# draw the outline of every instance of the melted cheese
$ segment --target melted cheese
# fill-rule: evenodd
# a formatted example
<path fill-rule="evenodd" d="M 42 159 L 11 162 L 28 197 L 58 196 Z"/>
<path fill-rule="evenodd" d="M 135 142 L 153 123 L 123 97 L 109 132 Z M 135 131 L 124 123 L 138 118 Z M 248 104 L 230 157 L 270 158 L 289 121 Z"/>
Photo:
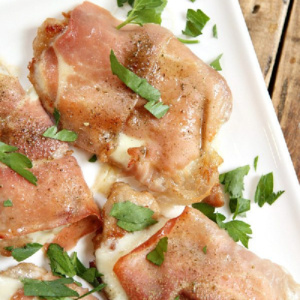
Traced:
<path fill-rule="evenodd" d="M 28 234 L 29 235 L 25 235 L 31 240 L 32 243 L 37 243 L 42 244 L 51 243 L 52 241 L 55 237 L 65 226 L 61 226 L 50 230 L 40 231 Z"/>
<path fill-rule="evenodd" d="M 122 133 L 120 133 L 118 139 L 118 145 L 114 151 L 110 156 L 111 159 L 122 166 L 122 167 L 127 168 L 131 158 L 127 151 L 130 148 L 140 147 L 145 144 L 143 140 L 141 140 L 134 138 Z"/>
<path fill-rule="evenodd" d="M 152 226 L 145 230 L 128 233 L 124 236 L 117 240 L 114 250 L 110 249 L 110 244 L 116 240 L 109 240 L 102 244 L 100 248 L 95 252 L 97 269 L 98 269 L 100 273 L 105 274 L 102 278 L 107 285 L 105 289 L 109 296 L 109 299 L 114 300 L 127 300 L 128 298 L 119 281 L 113 270 L 115 263 L 123 256 L 127 254 L 140 245 L 146 241 L 154 234 L 165 225 L 167 219 L 161 218 L 158 223 Z"/>
<path fill-rule="evenodd" d="M 10 300 L 11 298 L 18 290 L 19 289 L 23 287 L 23 285 L 19 280 L 4 276 L 1 276 L 0 274 L 0 299 L 3 300 Z"/>

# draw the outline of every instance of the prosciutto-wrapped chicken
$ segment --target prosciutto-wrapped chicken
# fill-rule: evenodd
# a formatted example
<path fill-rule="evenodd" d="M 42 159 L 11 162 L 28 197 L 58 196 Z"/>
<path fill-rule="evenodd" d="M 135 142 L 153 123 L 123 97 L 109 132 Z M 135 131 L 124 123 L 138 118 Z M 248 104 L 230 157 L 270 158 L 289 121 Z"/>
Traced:
<path fill-rule="evenodd" d="M 149 227 L 144 231 L 130 233 L 118 227 L 116 220 L 112 220 L 112 216 L 104 217 L 104 226 L 103 234 L 97 238 L 96 249 L 97 266 L 100 272 L 104 273 L 103 280 L 108 283 L 106 291 L 109 295 L 110 300 L 122 299 L 141 300 L 169 300 L 180 299 L 207 300 L 252 299 L 269 300 L 300 299 L 300 286 L 279 266 L 266 259 L 261 259 L 243 247 L 234 242 L 227 232 L 219 227 L 199 211 L 193 208 L 186 207 L 184 211 L 177 217 L 166 221 L 156 209 L 154 217 L 161 222 L 155 224 L 156 228 Z M 114 186 L 107 203 L 104 208 L 105 216 L 107 216 L 113 203 L 127 201 L 132 194 L 135 202 L 142 206 L 149 207 L 149 202 L 153 207 L 155 200 L 151 195 L 135 191 L 129 187 L 120 183 Z M 168 238 L 167 250 L 164 254 L 164 259 L 160 267 L 147 259 L 147 255 L 157 246 L 159 241 L 164 237 Z M 122 231 L 122 234 L 108 234 Z M 109 256 L 111 261 L 106 261 Z M 115 289 L 110 290 L 113 285 Z"/>
<path fill-rule="evenodd" d="M 22 280 L 31 279 L 39 280 L 44 281 L 52 281 L 60 278 L 54 276 L 49 272 L 44 269 L 29 263 L 22 263 L 20 264 L 0 272 L 0 298 L 3 300 L 34 300 L 38 298 L 34 296 L 24 296 L 24 290 Z M 82 288 L 74 283 L 67 285 L 67 287 L 75 291 L 80 295 L 82 295 L 88 292 L 88 289 Z M 91 295 L 88 295 L 81 299 L 88 300 L 97 300 L 97 298 Z M 71 299 L 71 298 L 64 297 L 58 299 Z"/>
<path fill-rule="evenodd" d="M 4 248 L 9 246 L 20 247 L 33 242 L 46 243 L 55 242 L 68 249 L 75 245 L 78 239 L 84 235 L 94 231 L 100 226 L 100 215 L 99 210 L 94 201 L 92 195 L 85 182 L 80 168 L 68 147 L 67 143 L 44 137 L 43 134 L 53 123 L 37 99 L 32 99 L 25 93 L 17 79 L 8 74 L 0 73 L 0 142 L 18 148 L 18 152 L 28 157 L 32 162 L 33 166 L 30 170 L 37 178 L 36 186 L 27 180 L 5 164 L 0 162 L 0 253 L 4 255 L 11 254 Z M 5 206 L 5 201 L 10 201 L 11 206 Z"/>
<path fill-rule="evenodd" d="M 85 2 L 65 16 L 65 20 L 47 19 L 39 29 L 34 44 L 34 57 L 30 65 L 30 78 L 46 110 L 52 114 L 56 107 L 62 115 L 61 122 L 63 127 L 76 132 L 79 136 L 76 145 L 99 156 L 101 160 L 118 166 L 138 180 L 156 194 L 159 200 L 180 204 L 187 204 L 200 201 L 212 192 L 216 195 L 219 191 L 218 184 L 218 167 L 222 160 L 212 147 L 211 142 L 221 126 L 229 117 L 231 110 L 231 92 L 223 77 L 197 57 L 168 30 L 155 24 L 137 25 L 127 25 L 120 30 L 115 28 L 120 22 L 107 11 L 89 2 Z M 144 79 L 161 92 L 161 101 L 170 107 L 166 115 L 160 119 L 155 118 L 144 107 L 146 101 L 124 85 L 111 71 L 110 58 L 111 49 L 115 53 L 118 60 L 127 68 Z M 221 198 L 216 196 L 209 199 L 212 204 L 219 206 L 223 203 Z"/>

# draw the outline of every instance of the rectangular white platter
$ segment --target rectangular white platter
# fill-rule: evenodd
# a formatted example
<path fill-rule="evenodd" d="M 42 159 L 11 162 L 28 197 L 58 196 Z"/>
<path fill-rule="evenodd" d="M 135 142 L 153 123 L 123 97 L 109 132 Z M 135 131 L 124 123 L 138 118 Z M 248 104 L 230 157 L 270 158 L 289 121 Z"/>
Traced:
<path fill-rule="evenodd" d="M 249 242 L 249 249 L 261 257 L 270 259 L 286 268 L 299 283 L 300 281 L 300 240 L 299 235 L 300 223 L 299 184 L 279 125 L 269 96 L 267 92 L 249 35 L 237 0 L 197 0 L 193 3 L 189 0 L 169 0 L 162 17 L 163 21 L 162 25 L 171 30 L 176 36 L 184 38 L 180 31 L 185 28 L 186 12 L 188 8 L 201 9 L 211 18 L 199 39 L 201 43 L 189 46 L 191 50 L 208 64 L 223 52 L 221 63 L 223 68 L 222 75 L 226 78 L 233 94 L 233 112 L 231 118 L 222 128 L 215 143 L 215 147 L 224 160 L 219 172 L 227 171 L 240 166 L 248 164 L 252 167 L 245 181 L 245 188 L 244 197 L 252 200 L 252 207 L 245 221 L 251 224 L 253 232 L 252 238 Z M 61 12 L 68 12 L 82 1 L 74 0 L 0 0 L 0 62 L 5 63 L 11 71 L 20 77 L 23 88 L 27 89 L 31 86 L 27 78 L 28 73 L 27 66 L 32 57 L 32 43 L 39 25 L 48 17 L 61 18 Z M 253 202 L 256 185 L 261 175 L 273 171 L 275 180 L 274 191 L 285 190 L 285 192 L 272 206 L 266 205 L 261 209 Z M 75 151 L 81 165 L 88 184 L 92 186 L 97 173 L 97 164 L 88 163 L 89 154 Z M 127 5 L 119 9 L 115 0 L 91 0 L 96 4 L 108 9 L 116 16 L 121 19 L 125 19 L 126 13 L 131 8 Z M 90 236 L 81 240 L 76 248 L 79 253 L 79 257 L 86 263 L 93 258 Z M 48 268 L 48 263 L 41 252 L 26 260 Z M 0 271 L 17 263 L 13 259 L 0 257 Z M 213 38 L 212 30 L 213 24 L 217 24 L 219 39 Z M 258 167 L 256 173 L 253 168 L 253 159 L 259 155 Z M 227 214 L 226 208 L 222 210 Z"/>

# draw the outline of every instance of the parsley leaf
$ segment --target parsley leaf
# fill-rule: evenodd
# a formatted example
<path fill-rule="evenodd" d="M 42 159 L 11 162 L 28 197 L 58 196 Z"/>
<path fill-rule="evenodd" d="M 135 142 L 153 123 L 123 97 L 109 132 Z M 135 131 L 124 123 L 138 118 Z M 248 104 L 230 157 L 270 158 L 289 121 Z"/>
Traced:
<path fill-rule="evenodd" d="M 199 40 L 189 40 L 185 39 L 177 38 L 179 41 L 185 44 L 195 44 L 199 43 Z"/>
<path fill-rule="evenodd" d="M 205 245 L 202 250 L 204 254 L 207 254 L 207 245 Z"/>
<path fill-rule="evenodd" d="M 124 84 L 139 95 L 145 99 L 149 101 L 149 103 L 146 103 L 144 107 L 156 117 L 161 118 L 168 111 L 169 107 L 161 102 L 158 102 L 161 96 L 160 92 L 154 87 L 148 83 L 146 79 L 141 78 L 119 63 L 112 49 L 110 55 L 110 60 L 112 73 L 118 77 Z"/>
<path fill-rule="evenodd" d="M 241 214 L 245 212 L 250 210 L 250 203 L 251 201 L 247 199 L 241 198 L 233 199 L 235 198 L 230 198 L 229 205 L 231 213 L 234 213 L 233 218 L 234 220 L 238 214 Z"/>
<path fill-rule="evenodd" d="M 167 252 L 168 242 L 168 237 L 165 237 L 161 238 L 156 246 L 152 251 L 148 253 L 146 257 L 148 260 L 156 265 L 161 266 L 164 260 L 164 253 Z"/>
<path fill-rule="evenodd" d="M 64 251 L 62 247 L 60 245 L 56 244 L 52 243 L 54 244 L 50 244 L 47 251 L 47 255 L 50 260 L 50 266 L 53 274 L 59 276 L 67 276 L 72 277 L 76 275 L 75 267 L 74 266 L 69 256 L 66 251 Z"/>
<path fill-rule="evenodd" d="M 159 119 L 165 115 L 168 111 L 169 110 L 169 106 L 167 105 L 165 105 L 161 102 L 150 101 L 144 105 L 144 108 L 147 110 L 158 119 Z"/>
<path fill-rule="evenodd" d="M 215 60 L 210 63 L 210 66 L 216 70 L 219 71 L 223 70 L 222 69 L 222 68 L 220 64 L 220 60 L 223 55 L 224 54 L 220 54 Z"/>
<path fill-rule="evenodd" d="M 240 241 L 247 249 L 248 247 L 248 242 L 250 238 L 249 234 L 252 234 L 252 229 L 251 231 L 250 225 L 242 221 L 236 220 L 231 221 L 227 222 L 224 222 L 226 218 L 225 216 L 219 213 L 215 213 L 215 208 L 205 203 L 195 203 L 191 206 L 199 210 L 210 219 L 216 223 L 217 223 L 219 227 L 225 229 L 231 237 L 235 242 Z"/>
<path fill-rule="evenodd" d="M 94 155 L 92 155 L 88 161 L 92 163 L 97 161 L 97 157 L 95 153 Z"/>
<path fill-rule="evenodd" d="M 218 35 L 217 26 L 215 23 L 212 30 L 213 32 L 213 36 L 214 38 L 218 38 Z"/>
<path fill-rule="evenodd" d="M 13 205 L 12 201 L 9 199 L 8 199 L 4 201 L 3 204 L 4 207 L 12 207 Z"/>
<path fill-rule="evenodd" d="M 253 165 L 254 167 L 255 172 L 257 169 L 257 165 L 259 157 L 260 156 L 256 156 L 254 159 Z"/>
<path fill-rule="evenodd" d="M 44 246 L 38 243 L 29 243 L 24 246 L 25 247 L 16 248 L 10 247 L 6 247 L 6 250 L 11 251 L 13 258 L 19 262 L 24 260 L 31 256 Z"/>
<path fill-rule="evenodd" d="M 250 165 L 245 165 L 247 166 L 240 167 L 226 173 L 220 174 L 219 179 L 221 184 L 225 185 L 225 192 L 229 194 L 231 199 L 232 198 L 238 198 L 242 197 L 242 192 L 244 189 L 244 178 L 248 173 L 250 169 Z"/>
<path fill-rule="evenodd" d="M 24 278 L 22 281 L 24 285 L 24 295 L 27 296 L 51 297 L 78 297 L 79 295 L 77 292 L 71 289 L 64 284 L 69 284 L 74 282 L 75 281 L 71 278 L 63 278 L 51 281 L 44 281 L 33 279 Z"/>
<path fill-rule="evenodd" d="M 141 206 L 135 204 L 129 201 L 124 201 L 126 202 L 115 203 L 112 208 L 110 212 L 110 216 L 112 216 L 118 219 L 117 225 L 125 230 L 130 232 L 137 231 L 141 230 L 158 222 L 151 216 L 155 213 L 151 209 Z"/>
<path fill-rule="evenodd" d="M 69 142 L 73 142 L 77 139 L 78 135 L 75 132 L 64 129 L 58 132 L 58 126 L 57 128 L 60 119 L 60 115 L 59 111 L 55 108 L 53 113 L 55 120 L 55 125 L 47 129 L 43 134 L 44 137 L 46 137 L 62 141 Z"/>
<path fill-rule="evenodd" d="M 186 27 L 184 31 L 182 31 L 182 33 L 188 36 L 196 37 L 202 34 L 203 29 L 206 24 L 210 19 L 203 11 L 199 9 L 196 11 L 192 9 L 188 9 L 186 17 L 187 17 Z"/>
<path fill-rule="evenodd" d="M 284 192 L 285 191 L 280 191 L 276 193 L 273 192 L 273 174 L 272 172 L 262 176 L 261 177 L 257 186 L 255 194 L 255 203 L 257 203 L 261 208 L 266 202 L 270 205 L 274 203 Z"/>
<path fill-rule="evenodd" d="M 99 284 L 98 278 L 103 275 L 102 274 L 98 272 L 96 268 L 86 268 L 79 259 L 76 252 L 74 252 L 71 256 L 71 261 L 75 269 L 77 275 L 95 287 L 97 287 Z"/>
<path fill-rule="evenodd" d="M 119 29 L 130 23 L 141 25 L 148 23 L 152 23 L 161 24 L 162 19 L 161 18 L 161 14 L 167 3 L 167 0 L 135 0 L 133 4 L 133 8 L 132 9 L 128 14 L 127 19 L 119 25 L 118 24 L 117 29 Z M 120 1 L 124 3 L 124 0 Z"/>
<path fill-rule="evenodd" d="M 35 185 L 37 185 L 37 179 L 34 174 L 27 170 L 27 168 L 32 168 L 32 163 L 30 159 L 24 155 L 20 153 L 15 153 L 18 149 L 17 147 L 11 146 L 4 143 L 0 141 L 0 162 L 1 162 L 10 168 L 23 177 L 31 183 Z"/>
<path fill-rule="evenodd" d="M 117 3 L 118 7 L 123 7 L 123 6 L 127 1 L 128 3 L 128 4 L 132 6 L 134 2 L 134 0 L 117 0 Z"/>
<path fill-rule="evenodd" d="M 76 300 L 81 299 L 95 292 L 97 292 L 103 289 L 106 285 L 107 284 L 99 284 L 98 286 L 86 293 L 75 299 Z"/>

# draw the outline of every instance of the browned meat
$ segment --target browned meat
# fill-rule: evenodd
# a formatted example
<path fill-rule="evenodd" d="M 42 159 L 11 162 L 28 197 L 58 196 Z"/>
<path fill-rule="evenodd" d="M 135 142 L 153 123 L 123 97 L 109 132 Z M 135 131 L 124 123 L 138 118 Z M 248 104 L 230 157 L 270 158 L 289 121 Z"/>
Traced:
<path fill-rule="evenodd" d="M 38 100 L 32 100 L 24 92 L 17 79 L 9 75 L 0 74 L 0 140 L 5 143 L 19 148 L 19 152 L 29 157 L 33 162 L 32 172 L 38 179 L 37 186 L 32 184 L 4 164 L 0 163 L 0 220 L 0 252 L 6 255 L 10 254 L 3 247 L 10 246 L 21 246 L 32 241 L 32 236 L 27 234 L 39 231 L 50 230 L 61 226 L 61 230 L 56 232 L 55 241 L 68 249 L 75 245 L 80 237 L 95 230 L 100 226 L 100 218 L 99 211 L 85 182 L 76 160 L 71 154 L 67 144 L 59 141 L 43 137 L 42 135 L 48 127 L 53 125 L 49 117 L 43 109 Z M 3 202 L 9 198 L 13 203 L 13 207 L 3 207 Z"/>
<path fill-rule="evenodd" d="M 249 299 L 269 300 L 300 299 L 300 286 L 279 266 L 268 260 L 262 259 L 236 243 L 231 238 L 225 230 L 221 229 L 213 222 L 196 209 L 187 207 L 178 218 L 171 219 L 157 232 L 145 241 L 141 240 L 141 234 L 135 245 L 131 245 L 127 252 L 120 245 L 122 238 L 104 235 L 99 248 L 96 251 L 97 265 L 102 272 L 106 271 L 103 278 L 108 280 L 108 287 L 110 286 L 112 278 L 111 274 L 117 277 L 127 295 L 122 298 L 115 297 L 113 293 L 110 299 L 153 300 L 173 300 L 178 296 L 182 299 L 206 300 Z M 157 266 L 146 259 L 147 254 L 155 248 L 160 238 L 168 236 L 168 246 L 162 266 Z M 114 260 L 118 258 L 114 263 L 113 272 L 111 272 L 105 267 L 103 259 L 98 255 L 103 255 L 103 248 L 110 252 L 110 257 Z M 128 196 L 122 200 L 128 199 L 131 189 L 127 186 L 115 186 L 112 192 L 114 199 L 121 201 L 124 188 Z M 131 190 L 137 204 L 149 206 L 138 199 L 144 199 L 144 194 Z M 113 226 L 117 227 L 116 223 L 112 223 L 108 219 L 104 219 L 104 233 L 107 227 L 112 232 Z M 119 257 L 106 247 L 112 244 L 113 238 L 116 251 L 122 249 Z M 134 241 L 132 238 L 135 233 L 127 233 L 127 237 Z M 206 247 L 206 252 L 202 250 Z"/>
<path fill-rule="evenodd" d="M 118 31 L 115 27 L 120 23 L 109 12 L 88 2 L 84 2 L 73 10 L 63 21 L 48 19 L 39 29 L 34 44 L 34 57 L 30 66 L 30 78 L 39 95 L 46 110 L 52 113 L 56 106 L 62 115 L 62 126 L 76 132 L 79 136 L 76 145 L 92 153 L 97 153 L 101 159 L 117 165 L 140 181 L 158 196 L 159 200 L 180 204 L 186 204 L 199 201 L 209 195 L 211 189 L 218 181 L 218 167 L 222 160 L 212 148 L 210 144 L 220 127 L 229 117 L 231 110 L 231 93 L 223 77 L 199 59 L 170 32 L 166 29 L 157 25 L 149 24 L 143 26 L 129 25 Z M 130 90 L 111 72 L 109 57 L 112 48 L 121 63 L 141 77 L 145 78 L 154 86 L 160 90 L 162 101 L 171 107 L 169 111 L 162 119 L 156 119 L 143 108 L 145 101 Z M 221 205 L 222 201 L 218 198 L 214 205 Z M 121 154 L 121 147 L 126 154 Z"/>

